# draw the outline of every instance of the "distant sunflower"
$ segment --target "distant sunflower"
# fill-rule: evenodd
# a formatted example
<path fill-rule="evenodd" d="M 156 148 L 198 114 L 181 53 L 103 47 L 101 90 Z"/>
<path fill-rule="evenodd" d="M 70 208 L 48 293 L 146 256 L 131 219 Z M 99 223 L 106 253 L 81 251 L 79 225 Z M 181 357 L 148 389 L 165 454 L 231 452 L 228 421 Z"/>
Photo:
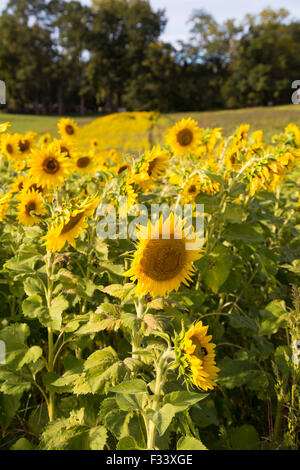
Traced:
<path fill-rule="evenodd" d="M 201 131 L 196 121 L 195 121 L 190 118 L 186 119 L 183 119 L 172 127 L 169 131 L 166 138 L 167 143 L 176 156 L 187 155 L 194 152 L 200 144 L 201 136 Z"/>
<path fill-rule="evenodd" d="M 190 179 L 185 183 L 183 191 L 183 199 L 184 203 L 193 203 L 196 197 L 200 192 L 200 187 L 201 183 L 200 179 L 198 175 L 196 175 Z"/>
<path fill-rule="evenodd" d="M 42 147 L 47 146 L 49 145 L 51 140 L 51 136 L 50 133 L 47 133 L 43 135 L 40 138 L 40 146 Z"/>
<path fill-rule="evenodd" d="M 62 137 L 62 138 L 67 140 L 74 139 L 77 135 L 77 131 L 78 127 L 76 122 L 74 120 L 67 118 L 61 118 L 57 125 L 58 129 L 58 131 Z"/>
<path fill-rule="evenodd" d="M 122 162 L 121 164 L 116 167 L 115 172 L 116 170 L 116 175 L 119 175 L 126 171 L 130 171 L 131 169 L 131 165 L 127 162 Z"/>
<path fill-rule="evenodd" d="M 52 188 L 61 186 L 67 176 L 71 170 L 71 162 L 61 154 L 56 145 L 53 143 L 43 149 L 34 149 L 31 154 L 31 158 L 29 162 L 29 174 L 40 183 L 42 187 Z"/>
<path fill-rule="evenodd" d="M 75 155 L 73 160 L 74 164 L 74 170 L 80 171 L 82 173 L 89 174 L 93 174 L 96 170 L 97 160 L 93 152 L 91 151 L 90 151 L 86 153 L 79 153 Z"/>
<path fill-rule="evenodd" d="M 90 144 L 91 149 L 96 150 L 100 149 L 99 148 L 99 140 L 97 139 L 92 139 L 91 143 Z"/>
<path fill-rule="evenodd" d="M 83 231 L 87 226 L 86 218 L 93 215 L 94 211 L 99 204 L 99 198 L 93 197 L 68 212 L 68 214 L 61 214 L 50 228 L 46 236 L 44 236 L 46 248 L 54 252 L 60 251 L 64 246 L 66 242 L 70 243 L 75 249 L 76 247 L 75 240 Z"/>
<path fill-rule="evenodd" d="M 64 157 L 68 158 L 72 158 L 74 149 L 74 146 L 68 141 L 61 140 L 57 139 L 55 139 L 54 142 L 57 146 L 58 147 L 61 154 L 63 154 Z"/>
<path fill-rule="evenodd" d="M 24 175 L 18 175 L 14 180 L 11 186 L 11 192 L 16 193 L 20 193 L 23 189 L 26 180 Z"/>
<path fill-rule="evenodd" d="M 186 382 L 206 391 L 211 390 L 216 386 L 215 380 L 220 369 L 216 367 L 215 358 L 215 344 L 211 343 L 212 336 L 207 334 L 208 326 L 203 326 L 202 322 L 200 321 L 191 326 L 187 332 L 183 330 L 175 339 L 175 353 L 180 374 L 184 376 Z"/>
<path fill-rule="evenodd" d="M 27 133 L 23 135 L 21 134 L 17 134 L 17 138 L 19 151 L 21 156 L 23 157 L 29 154 L 34 146 L 36 138 L 36 134 L 32 132 Z"/>
<path fill-rule="evenodd" d="M 9 160 L 13 160 L 17 159 L 20 155 L 19 149 L 18 146 L 18 141 L 15 135 L 8 134 L 4 134 L 1 139 L 1 148 L 3 153 L 7 156 Z"/>
<path fill-rule="evenodd" d="M 136 295 L 145 295 L 149 293 L 152 297 L 168 295 L 172 290 L 177 290 L 182 282 L 187 285 L 194 273 L 193 262 L 197 260 L 201 257 L 201 249 L 193 250 L 187 249 L 184 226 L 184 221 L 171 213 L 169 218 L 163 221 L 161 217 L 153 226 L 149 220 L 147 227 L 141 227 L 139 234 L 139 246 L 137 251 L 135 252 L 131 267 L 125 274 L 133 281 L 137 281 L 136 290 Z"/>
<path fill-rule="evenodd" d="M 18 217 L 18 222 L 26 226 L 31 226 L 39 222 L 40 218 L 37 216 L 43 216 L 46 212 L 46 210 L 40 195 L 41 194 L 33 190 L 27 192 L 23 191 L 22 193 L 22 197 L 20 198 L 20 202 L 17 207 Z"/>

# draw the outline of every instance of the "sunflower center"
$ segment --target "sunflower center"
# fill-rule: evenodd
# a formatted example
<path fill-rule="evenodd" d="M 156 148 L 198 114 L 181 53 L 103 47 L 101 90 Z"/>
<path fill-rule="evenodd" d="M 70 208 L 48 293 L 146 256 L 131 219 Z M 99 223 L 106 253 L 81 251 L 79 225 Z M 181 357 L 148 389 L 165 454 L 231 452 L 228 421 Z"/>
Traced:
<path fill-rule="evenodd" d="M 196 193 L 197 189 L 195 185 L 191 185 L 188 189 L 188 193 L 191 194 L 192 194 Z"/>
<path fill-rule="evenodd" d="M 89 164 L 91 160 L 90 158 L 86 156 L 87 157 L 82 157 L 77 160 L 77 167 L 80 168 L 86 168 Z"/>
<path fill-rule="evenodd" d="M 203 357 L 207 356 L 208 352 L 206 348 L 203 346 L 202 345 L 200 339 L 195 335 L 191 337 L 191 339 L 192 343 L 196 346 L 193 354 L 197 357 L 201 359 L 203 359 Z"/>
<path fill-rule="evenodd" d="M 34 201 L 30 201 L 30 202 L 26 204 L 25 209 L 27 215 L 29 216 L 31 211 L 35 211 L 36 209 L 36 203 Z"/>
<path fill-rule="evenodd" d="M 13 153 L 13 146 L 11 144 L 7 144 L 6 147 L 7 152 L 11 154 Z"/>
<path fill-rule="evenodd" d="M 74 216 L 71 216 L 69 222 L 66 224 L 65 224 L 60 233 L 60 235 L 66 234 L 67 233 L 71 231 L 83 217 L 84 216 L 84 212 L 81 212 Z"/>
<path fill-rule="evenodd" d="M 155 240 L 149 240 L 146 247 L 144 254 L 141 260 L 141 264 L 143 272 L 152 279 L 156 281 L 165 281 L 173 279 L 180 273 L 184 266 L 185 258 L 185 244 L 183 240 L 179 239 L 172 239 L 168 240 L 160 239 Z"/>
<path fill-rule="evenodd" d="M 22 153 L 27 152 L 30 148 L 30 144 L 29 140 L 26 139 L 24 140 L 19 141 L 19 146 L 20 150 Z"/>
<path fill-rule="evenodd" d="M 149 176 L 151 176 L 155 167 L 157 162 L 157 158 L 156 158 L 150 162 L 149 165 L 147 172 Z"/>
<path fill-rule="evenodd" d="M 50 174 L 54 174 L 58 172 L 60 167 L 59 163 L 56 158 L 52 157 L 49 157 L 45 159 L 43 163 L 43 168 L 46 173 Z"/>
<path fill-rule="evenodd" d="M 73 135 L 74 133 L 74 129 L 72 125 L 67 125 L 65 128 L 66 133 L 69 135 Z"/>
<path fill-rule="evenodd" d="M 191 131 L 188 129 L 184 129 L 177 133 L 177 140 L 181 146 L 186 146 L 190 145 L 193 139 L 193 135 Z"/>
<path fill-rule="evenodd" d="M 119 167 L 118 171 L 118 175 L 122 173 L 123 172 L 128 169 L 128 165 L 124 165 L 120 167 Z"/>
<path fill-rule="evenodd" d="M 67 158 L 70 158 L 70 154 L 68 149 L 64 146 L 62 146 L 61 149 L 61 153 L 65 153 Z"/>
<path fill-rule="evenodd" d="M 22 181 L 21 182 L 20 181 L 18 185 L 18 189 L 20 192 L 23 188 L 23 181 Z"/>

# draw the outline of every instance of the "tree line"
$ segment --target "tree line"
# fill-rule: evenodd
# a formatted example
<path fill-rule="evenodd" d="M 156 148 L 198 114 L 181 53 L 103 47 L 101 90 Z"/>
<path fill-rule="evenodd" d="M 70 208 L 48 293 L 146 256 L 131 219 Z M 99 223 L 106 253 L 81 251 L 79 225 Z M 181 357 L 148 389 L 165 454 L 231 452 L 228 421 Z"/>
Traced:
<path fill-rule="evenodd" d="M 203 10 L 193 11 L 190 18 L 190 36 L 188 41 L 178 41 L 176 46 L 162 41 L 161 36 L 167 24 L 166 10 L 154 10 L 148 0 L 94 0 L 90 8 L 77 1 L 53 0 L 10 0 L 0 17 L 0 79 L 7 84 L 7 111 L 47 114 L 110 112 L 123 108 L 130 110 L 187 111 L 290 103 L 291 99 L 291 82 L 300 78 L 300 21 L 291 17 L 288 11 L 265 9 L 258 15 L 248 15 L 240 22 L 233 19 L 220 24 L 210 14 Z"/>

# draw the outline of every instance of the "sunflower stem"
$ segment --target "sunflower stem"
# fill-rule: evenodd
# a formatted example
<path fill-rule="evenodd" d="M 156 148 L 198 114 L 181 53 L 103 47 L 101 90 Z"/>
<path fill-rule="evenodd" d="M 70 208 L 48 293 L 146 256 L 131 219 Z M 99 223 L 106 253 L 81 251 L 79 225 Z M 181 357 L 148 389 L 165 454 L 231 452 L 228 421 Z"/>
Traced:
<path fill-rule="evenodd" d="M 46 258 L 46 268 L 48 285 L 47 286 L 47 292 L 46 296 L 47 304 L 48 309 L 50 309 L 52 301 L 53 282 L 52 280 L 53 260 L 51 251 L 48 251 Z M 48 372 L 53 372 L 54 368 L 54 346 L 53 331 L 51 327 L 48 327 L 48 365 L 47 363 Z M 54 420 L 55 410 L 55 392 L 49 392 L 48 409 L 48 414 L 50 423 Z"/>
<path fill-rule="evenodd" d="M 136 309 L 137 319 L 142 319 L 144 314 L 145 305 L 145 301 L 143 296 L 138 296 L 138 301 L 136 305 Z M 132 341 L 132 351 L 133 353 L 139 349 L 140 347 L 141 337 L 139 332 L 133 332 Z"/>

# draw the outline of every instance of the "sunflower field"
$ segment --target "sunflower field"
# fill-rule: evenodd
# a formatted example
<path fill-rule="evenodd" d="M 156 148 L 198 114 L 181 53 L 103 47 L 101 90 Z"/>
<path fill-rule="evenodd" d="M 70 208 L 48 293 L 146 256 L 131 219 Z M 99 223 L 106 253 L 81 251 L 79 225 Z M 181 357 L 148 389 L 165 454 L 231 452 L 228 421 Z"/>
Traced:
<path fill-rule="evenodd" d="M 262 450 L 299 448 L 300 306 L 300 130 L 293 122 L 271 139 L 265 140 L 263 131 L 242 123 L 231 135 L 225 135 L 221 128 L 204 128 L 192 118 L 184 118 L 166 130 L 162 140 L 157 134 L 157 123 L 166 124 L 159 114 L 142 112 L 111 115 L 80 128 L 73 119 L 61 118 L 57 125 L 59 137 L 30 131 L 25 134 L 12 133 L 8 122 L 0 124 L 0 449 L 33 450 Z M 121 223 L 125 215 L 130 222 L 140 218 L 140 205 L 149 208 L 163 205 L 171 209 L 166 217 L 147 218 L 145 224 L 137 223 L 137 238 L 132 237 Z M 177 214 L 177 209 L 189 205 L 193 218 L 189 233 L 196 237 L 196 223 L 202 207 L 204 230 L 201 244 L 189 249 L 184 217 Z M 119 202 L 125 200 L 127 214 Z M 166 226 L 170 237 L 164 236 Z"/>

